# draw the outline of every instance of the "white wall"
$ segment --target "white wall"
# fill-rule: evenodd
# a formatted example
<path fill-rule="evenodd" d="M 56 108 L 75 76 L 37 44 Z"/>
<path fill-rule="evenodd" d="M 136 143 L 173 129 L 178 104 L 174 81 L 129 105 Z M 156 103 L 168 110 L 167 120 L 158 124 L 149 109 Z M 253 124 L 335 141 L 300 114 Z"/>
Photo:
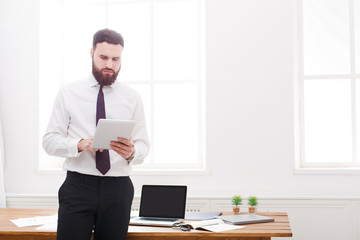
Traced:
<path fill-rule="evenodd" d="M 293 172 L 295 157 L 294 122 L 294 55 L 293 22 L 295 1 L 283 0 L 251 0 L 206 0 L 206 53 L 207 57 L 206 72 L 207 80 L 206 137 L 207 145 L 206 152 L 209 174 L 177 176 L 132 176 L 138 194 L 143 183 L 188 184 L 190 196 L 230 196 L 236 194 L 265 196 L 360 196 L 359 175 L 295 175 Z M 5 152 L 5 185 L 7 194 L 56 194 L 59 186 L 64 179 L 64 174 L 54 175 L 38 174 L 36 170 L 38 153 L 38 17 L 39 9 L 38 0 L 1 0 L 0 5 L 0 111 L 3 125 Z"/>
<path fill-rule="evenodd" d="M 206 102 L 206 154 L 208 173 L 199 175 L 132 175 L 137 195 L 139 195 L 142 184 L 188 184 L 190 203 L 207 210 L 227 210 L 216 207 L 228 205 L 227 199 L 234 194 L 240 194 L 246 197 L 250 194 L 259 195 L 262 209 L 272 211 L 287 211 L 290 217 L 295 239 L 340 239 L 359 239 L 360 233 L 357 229 L 360 219 L 359 203 L 360 195 L 360 175 L 294 175 L 295 149 L 294 99 L 295 91 L 294 28 L 293 24 L 295 0 L 206 0 Z M 56 192 L 64 178 L 64 174 L 51 175 L 37 172 L 38 149 L 40 136 L 38 134 L 38 26 L 39 0 L 0 0 L 0 115 L 3 125 L 5 160 L 5 187 L 10 207 L 56 207 Z M 334 218 L 338 221 L 328 221 Z"/>

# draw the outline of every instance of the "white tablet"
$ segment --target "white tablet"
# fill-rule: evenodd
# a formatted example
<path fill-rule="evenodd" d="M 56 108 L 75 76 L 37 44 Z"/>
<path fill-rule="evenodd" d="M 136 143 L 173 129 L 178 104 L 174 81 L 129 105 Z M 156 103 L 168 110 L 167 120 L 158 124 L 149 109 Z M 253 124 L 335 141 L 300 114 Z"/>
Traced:
<path fill-rule="evenodd" d="M 124 120 L 104 119 L 100 119 L 97 126 L 93 140 L 91 146 L 92 149 L 111 149 L 110 144 L 111 141 L 118 141 L 118 137 L 129 139 L 132 135 L 133 130 L 135 126 L 136 122 L 132 120 Z"/>

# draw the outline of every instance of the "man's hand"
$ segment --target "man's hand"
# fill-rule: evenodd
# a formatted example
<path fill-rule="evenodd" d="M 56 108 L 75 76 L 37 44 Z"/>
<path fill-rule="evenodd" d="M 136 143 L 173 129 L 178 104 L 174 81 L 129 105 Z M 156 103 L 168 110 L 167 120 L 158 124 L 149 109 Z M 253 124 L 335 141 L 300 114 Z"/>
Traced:
<path fill-rule="evenodd" d="M 131 139 L 131 137 L 129 140 L 124 138 L 118 138 L 118 141 L 111 141 L 110 146 L 112 149 L 114 151 L 124 158 L 124 159 L 128 159 L 133 153 L 134 149 L 134 144 Z"/>
<path fill-rule="evenodd" d="M 92 136 L 90 139 L 81 139 L 78 144 L 78 150 L 79 152 L 83 151 L 87 151 L 94 152 L 98 151 L 98 149 L 93 149 L 92 150 L 91 145 L 93 138 Z M 100 152 L 104 151 L 101 148 Z"/>

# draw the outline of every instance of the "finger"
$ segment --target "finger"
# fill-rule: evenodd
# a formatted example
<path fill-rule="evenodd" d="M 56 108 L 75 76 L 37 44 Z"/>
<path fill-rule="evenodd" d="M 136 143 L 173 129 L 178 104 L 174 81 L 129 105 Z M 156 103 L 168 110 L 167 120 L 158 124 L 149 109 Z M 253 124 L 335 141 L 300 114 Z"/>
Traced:
<path fill-rule="evenodd" d="M 115 142 L 111 144 L 112 148 L 116 150 L 113 151 L 120 150 L 128 151 L 132 151 L 132 147 L 123 143 Z"/>
<path fill-rule="evenodd" d="M 126 140 L 125 141 L 121 141 L 117 142 L 123 145 L 125 145 L 131 148 L 135 147 L 134 146 L 134 143 L 132 141 Z"/>
<path fill-rule="evenodd" d="M 111 144 L 110 146 L 113 151 L 117 152 L 118 151 L 116 146 L 115 146 Z"/>
<path fill-rule="evenodd" d="M 119 148 L 117 147 L 123 144 L 113 141 L 109 144 L 111 145 L 109 146 L 113 148 L 114 147 L 115 148 Z"/>
<path fill-rule="evenodd" d="M 131 156 L 131 152 L 128 152 L 124 150 L 117 147 L 111 146 L 112 150 L 114 150 L 114 151 L 125 159 L 129 158 Z"/>
<path fill-rule="evenodd" d="M 110 145 L 115 145 L 121 143 L 117 141 L 112 141 L 111 140 Z"/>
<path fill-rule="evenodd" d="M 132 139 L 130 138 L 131 139 L 127 139 L 119 137 L 118 137 L 118 142 L 125 143 L 123 144 L 127 144 L 133 141 L 130 140 Z"/>
<path fill-rule="evenodd" d="M 131 147 L 127 145 L 122 144 L 115 146 L 120 150 L 127 152 L 131 152 L 132 151 L 132 147 Z"/>
<path fill-rule="evenodd" d="M 123 150 L 119 150 L 117 153 L 123 157 L 123 158 L 128 159 L 126 158 L 130 157 L 131 153 Z"/>

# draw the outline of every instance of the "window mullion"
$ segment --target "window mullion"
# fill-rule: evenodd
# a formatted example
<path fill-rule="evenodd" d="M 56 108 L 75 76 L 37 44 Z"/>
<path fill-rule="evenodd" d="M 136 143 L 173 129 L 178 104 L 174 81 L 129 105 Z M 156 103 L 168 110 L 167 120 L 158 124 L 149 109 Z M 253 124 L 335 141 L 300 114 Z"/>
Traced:
<path fill-rule="evenodd" d="M 351 84 L 351 88 L 352 120 L 352 142 L 353 162 L 355 166 L 357 162 L 357 130 L 356 121 L 357 117 L 356 104 L 356 87 L 355 66 L 355 27 L 354 4 L 354 0 L 349 0 L 349 34 L 350 34 L 349 38 L 350 44 L 349 42 L 350 47 L 349 52 L 350 50 L 350 62 Z"/>
<path fill-rule="evenodd" d="M 155 151 L 154 151 L 156 143 L 155 142 L 154 131 L 155 133 L 155 117 L 154 115 L 155 109 L 154 83 L 155 85 L 154 76 L 154 25 L 154 3 L 150 1 L 150 29 L 151 27 L 150 34 L 150 42 L 151 40 L 150 47 L 151 45 L 150 54 L 150 60 L 151 64 L 150 71 L 150 101 L 151 101 L 150 108 L 151 106 L 150 115 L 151 116 L 150 123 L 150 139 L 152 143 L 150 154 L 150 161 L 153 165 L 155 162 Z"/>
<path fill-rule="evenodd" d="M 303 35 L 304 37 L 303 28 L 303 7 L 302 0 L 298 0 L 298 14 L 299 18 L 298 25 L 299 47 L 298 45 L 299 51 L 299 77 L 298 75 L 299 83 L 298 81 L 299 89 L 299 94 L 300 98 L 299 105 L 300 112 L 299 119 L 300 129 L 300 143 L 299 141 L 300 147 L 300 166 L 303 166 L 305 162 L 305 132 L 304 125 L 305 127 L 304 116 L 304 111 L 305 113 L 304 106 L 304 64 Z"/>

